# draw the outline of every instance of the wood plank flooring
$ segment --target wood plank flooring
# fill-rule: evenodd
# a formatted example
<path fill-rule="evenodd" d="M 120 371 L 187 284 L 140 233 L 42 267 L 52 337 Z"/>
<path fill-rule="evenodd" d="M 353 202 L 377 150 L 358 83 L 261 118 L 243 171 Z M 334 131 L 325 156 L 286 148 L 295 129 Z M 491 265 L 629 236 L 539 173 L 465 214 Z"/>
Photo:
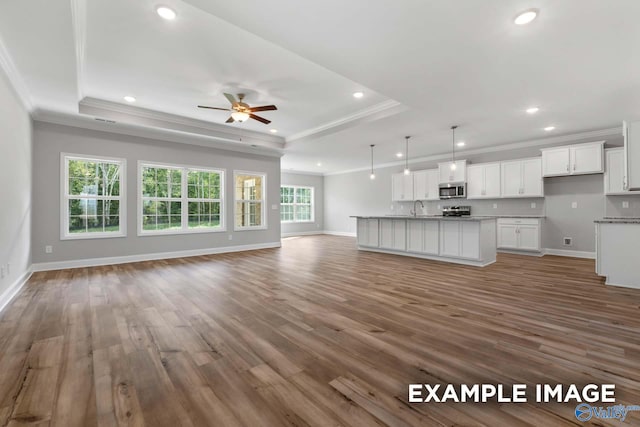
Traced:
<path fill-rule="evenodd" d="M 318 236 L 284 239 L 282 248 L 239 253 L 40 273 L 35 274 L 20 295 L 0 314 L 0 425 L 98 426 L 546 426 L 587 425 L 574 419 L 575 404 L 407 404 L 409 383 L 565 383 L 615 383 L 617 403 L 640 404 L 640 291 L 608 287 L 594 273 L 594 261 L 547 256 L 542 258 L 500 254 L 497 263 L 483 269 L 382 254 L 356 251 L 353 238 Z M 640 413 L 630 413 L 626 421 L 596 421 L 592 425 L 640 425 Z"/>

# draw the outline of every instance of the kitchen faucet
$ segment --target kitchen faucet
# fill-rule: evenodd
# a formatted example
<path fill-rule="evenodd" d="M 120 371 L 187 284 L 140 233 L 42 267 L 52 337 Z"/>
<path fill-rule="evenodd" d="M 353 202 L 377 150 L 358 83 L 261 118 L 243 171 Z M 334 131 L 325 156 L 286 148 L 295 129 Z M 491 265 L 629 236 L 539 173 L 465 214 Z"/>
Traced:
<path fill-rule="evenodd" d="M 418 201 L 423 209 L 424 207 L 424 205 L 422 201 L 420 200 L 416 200 L 415 202 L 414 200 L 413 210 L 410 211 L 411 215 L 415 217 L 417 216 L 417 212 L 416 203 L 418 203 Z"/>

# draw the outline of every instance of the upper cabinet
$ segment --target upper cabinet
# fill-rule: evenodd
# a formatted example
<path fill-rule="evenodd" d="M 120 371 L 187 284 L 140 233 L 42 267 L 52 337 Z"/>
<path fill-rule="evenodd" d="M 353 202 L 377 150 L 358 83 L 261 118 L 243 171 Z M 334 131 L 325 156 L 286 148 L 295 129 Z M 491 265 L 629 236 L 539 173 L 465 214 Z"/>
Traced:
<path fill-rule="evenodd" d="M 604 186 L 604 191 L 606 195 L 627 194 L 625 178 L 624 157 L 624 148 L 617 148 L 615 149 L 609 149 L 605 150 L 605 163 Z"/>
<path fill-rule="evenodd" d="M 501 170 L 500 163 L 489 163 L 483 164 L 471 165 L 467 167 L 467 199 L 480 199 L 501 198 Z"/>
<path fill-rule="evenodd" d="M 439 173 L 438 169 L 427 170 L 417 171 L 413 173 L 414 187 L 413 195 L 415 200 L 439 200 Z"/>
<path fill-rule="evenodd" d="M 556 147 L 542 150 L 542 171 L 544 177 L 602 173 L 604 172 L 603 157 L 603 151 L 604 141 L 590 143 L 573 145 L 560 147 Z"/>
<path fill-rule="evenodd" d="M 501 164 L 501 183 L 502 197 L 508 198 L 523 197 L 544 197 L 544 190 L 542 176 L 542 160 L 539 158 L 532 158 L 503 162 Z"/>
<path fill-rule="evenodd" d="M 413 174 L 396 173 L 392 175 L 392 201 L 414 201 L 414 178 Z"/>
<path fill-rule="evenodd" d="M 623 122 L 624 144 L 624 166 L 626 181 L 625 190 L 640 190 L 640 121 L 635 122 Z"/>
<path fill-rule="evenodd" d="M 439 184 L 458 183 L 462 183 L 466 182 L 466 174 L 467 164 L 466 160 L 459 160 L 455 161 L 456 169 L 452 169 L 452 162 L 438 163 L 439 176 Z"/>

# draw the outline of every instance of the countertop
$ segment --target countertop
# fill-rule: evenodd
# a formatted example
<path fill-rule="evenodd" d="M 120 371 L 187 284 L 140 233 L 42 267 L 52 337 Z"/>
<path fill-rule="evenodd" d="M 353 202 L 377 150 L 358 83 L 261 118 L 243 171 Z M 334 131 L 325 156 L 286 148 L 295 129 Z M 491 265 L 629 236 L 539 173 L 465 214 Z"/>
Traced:
<path fill-rule="evenodd" d="M 640 224 L 640 218 L 634 217 L 604 217 L 603 219 L 593 221 L 596 223 L 600 223 L 621 224 Z"/>
<path fill-rule="evenodd" d="M 445 217 L 441 215 L 419 215 L 415 216 L 409 215 L 379 215 L 359 216 L 355 215 L 350 217 L 354 218 L 373 219 L 399 219 L 422 220 L 440 220 L 453 221 L 451 220 L 460 221 L 470 221 L 493 220 L 497 217 L 485 216 L 468 216 L 454 217 L 456 216 Z"/>

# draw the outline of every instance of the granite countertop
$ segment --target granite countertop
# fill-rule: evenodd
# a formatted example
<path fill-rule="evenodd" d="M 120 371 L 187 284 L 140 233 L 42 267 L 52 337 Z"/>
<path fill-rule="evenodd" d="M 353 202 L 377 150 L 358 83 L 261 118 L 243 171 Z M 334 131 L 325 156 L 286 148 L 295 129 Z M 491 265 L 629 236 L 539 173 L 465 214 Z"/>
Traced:
<path fill-rule="evenodd" d="M 353 215 L 352 218 L 375 219 L 398 219 L 421 220 L 440 220 L 453 221 L 451 220 L 460 221 L 470 221 L 491 220 L 496 219 L 496 217 L 488 216 L 463 216 L 459 217 L 453 216 L 446 217 L 441 215 L 419 215 L 415 216 L 409 215 L 373 215 L 363 216 Z"/>
<path fill-rule="evenodd" d="M 593 221 L 596 223 L 601 223 L 622 224 L 640 224 L 640 217 L 604 217 L 603 219 Z"/>
<path fill-rule="evenodd" d="M 537 219 L 546 218 L 546 216 L 544 215 L 484 215 L 485 217 L 504 218 L 526 218 Z"/>

